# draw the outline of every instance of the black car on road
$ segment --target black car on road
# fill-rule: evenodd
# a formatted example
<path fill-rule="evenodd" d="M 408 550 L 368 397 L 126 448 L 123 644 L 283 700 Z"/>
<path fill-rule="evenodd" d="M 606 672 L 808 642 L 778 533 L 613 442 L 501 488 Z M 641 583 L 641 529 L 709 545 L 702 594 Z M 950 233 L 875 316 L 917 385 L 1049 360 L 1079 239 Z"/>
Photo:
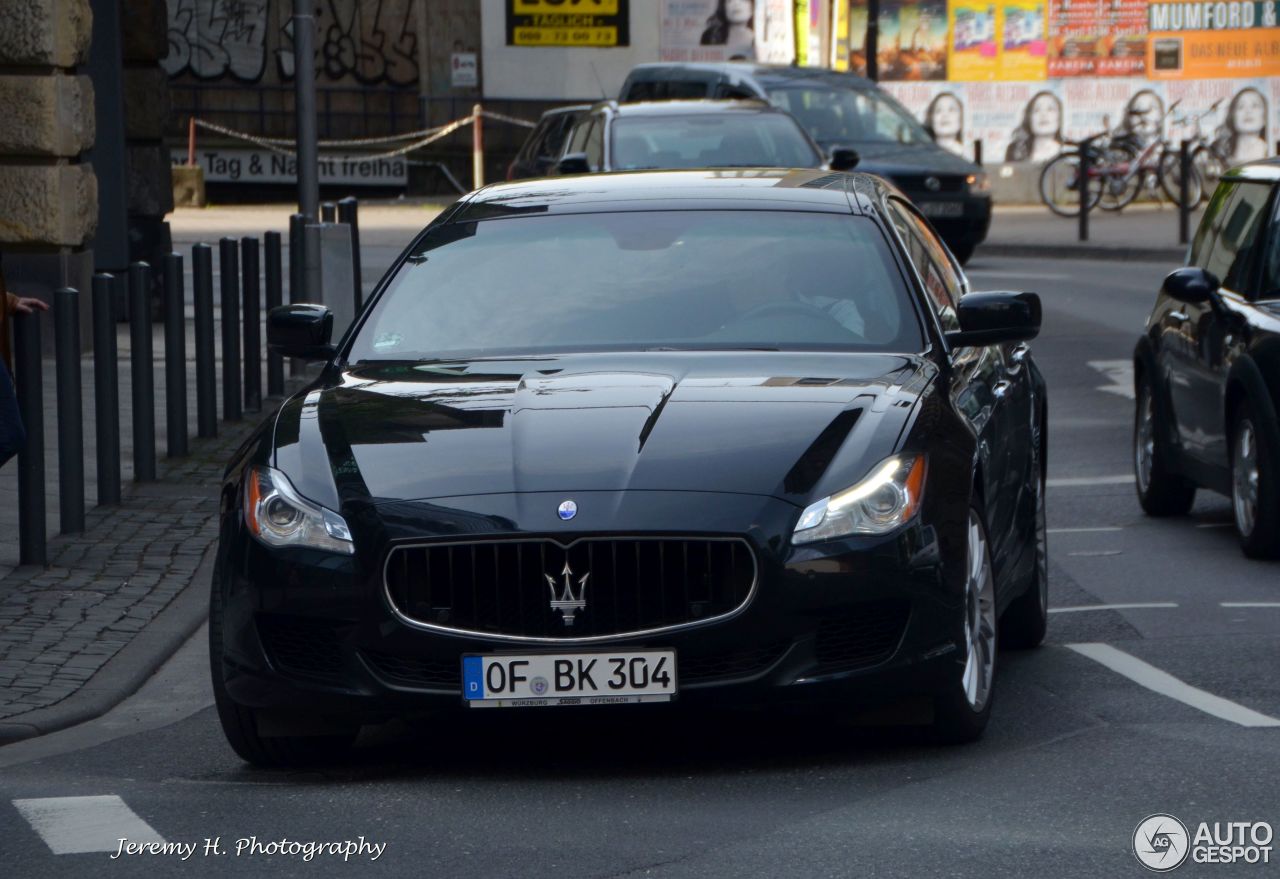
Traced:
<path fill-rule="evenodd" d="M 852 148 L 860 157 L 857 169 L 891 179 L 925 214 L 960 262 L 965 264 L 988 233 L 991 215 L 990 181 L 981 167 L 944 149 L 905 108 L 873 82 L 857 75 L 814 68 L 772 65 L 749 62 L 659 62 L 635 66 L 626 79 L 619 99 L 625 102 L 709 98 L 726 99 L 761 98 L 791 113 L 830 157 L 839 148 Z"/>
<path fill-rule="evenodd" d="M 614 171 L 760 167 L 849 169 L 858 163 L 857 153 L 840 149 L 829 161 L 793 117 L 761 100 L 664 101 L 621 104 L 615 101 L 602 101 L 577 118 L 568 136 L 556 173 L 567 174 Z"/>
<path fill-rule="evenodd" d="M 1039 331 L 1039 300 L 1033 293 L 973 293 L 922 215 L 898 192 L 871 175 L 756 169 L 579 176 L 491 186 L 463 198 L 429 225 L 398 259 L 343 339 L 331 343 L 332 316 L 321 306 L 297 304 L 272 311 L 267 334 L 275 352 L 324 362 L 320 376 L 282 404 L 233 457 L 225 476 L 209 624 L 217 713 L 235 751 L 259 765 L 313 760 L 350 744 L 359 726 L 404 714 L 555 705 L 649 713 L 661 702 L 722 706 L 822 704 L 853 712 L 888 701 L 913 703 L 944 741 L 976 739 L 990 715 L 999 646 L 1035 646 L 1046 632 L 1045 386 L 1025 344 Z"/>
<path fill-rule="evenodd" d="M 1180 515 L 1190 511 L 1198 487 L 1230 496 L 1242 549 L 1249 557 L 1280 558 L 1280 335 L 1280 208 L 1276 194 L 1280 181 L 1280 162 L 1274 159 L 1238 167 L 1224 175 L 1205 212 L 1189 251 L 1187 265 L 1166 277 L 1134 354 L 1136 403 L 1134 457 L 1138 498 L 1148 515 Z"/>

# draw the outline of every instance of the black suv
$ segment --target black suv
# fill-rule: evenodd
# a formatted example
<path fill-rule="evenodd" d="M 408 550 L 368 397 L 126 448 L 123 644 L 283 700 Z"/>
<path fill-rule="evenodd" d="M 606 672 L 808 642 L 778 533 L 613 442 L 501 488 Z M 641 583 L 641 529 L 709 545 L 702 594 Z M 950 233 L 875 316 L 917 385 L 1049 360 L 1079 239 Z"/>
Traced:
<path fill-rule="evenodd" d="M 872 82 L 856 75 L 812 68 L 727 62 L 723 63 L 656 63 L 639 65 L 630 72 L 621 93 L 622 102 L 706 98 L 763 98 L 791 113 L 829 156 L 838 147 L 850 147 L 861 156 L 857 168 L 892 180 L 926 215 L 960 262 L 966 262 L 987 234 L 991 213 L 990 182 L 980 167 L 938 146 L 922 125 L 901 105 Z"/>
<path fill-rule="evenodd" d="M 1136 406 L 1134 456 L 1138 497 L 1146 513 L 1156 516 L 1181 515 L 1191 508 L 1197 488 L 1203 487 L 1230 496 L 1243 552 L 1252 557 L 1280 558 L 1280 322 L 1280 223 L 1276 193 L 1280 178 L 1280 161 L 1273 159 L 1236 168 L 1225 174 L 1208 206 L 1183 267 L 1166 277 L 1135 353 Z"/>

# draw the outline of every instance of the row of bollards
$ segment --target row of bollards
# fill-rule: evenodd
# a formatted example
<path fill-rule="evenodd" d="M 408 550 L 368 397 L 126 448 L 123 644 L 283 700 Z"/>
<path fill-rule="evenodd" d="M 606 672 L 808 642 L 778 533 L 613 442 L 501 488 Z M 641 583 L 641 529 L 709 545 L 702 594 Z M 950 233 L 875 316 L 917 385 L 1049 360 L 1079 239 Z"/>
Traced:
<path fill-rule="evenodd" d="M 133 474 L 139 483 L 157 479 L 156 412 L 152 316 L 152 266 L 136 261 L 123 277 L 99 272 L 93 277 L 90 303 L 93 344 L 94 419 L 98 505 L 112 505 L 121 502 L 121 450 L 117 331 L 118 302 L 127 303 L 130 319 Z M 268 232 L 263 240 L 223 238 L 219 243 L 222 380 L 222 418 L 232 421 L 263 407 L 261 317 L 264 297 L 267 310 L 283 303 L 282 235 Z M 56 385 L 59 521 L 61 533 L 76 533 L 85 529 L 85 493 L 83 399 L 81 384 L 80 292 L 69 287 L 55 291 L 53 307 Z M 21 564 L 46 563 L 45 455 L 41 339 L 39 313 L 14 316 L 15 387 L 28 441 L 18 457 L 19 551 Z M 168 458 L 180 458 L 189 454 L 184 257 L 177 252 L 165 255 L 162 266 L 164 403 Z M 212 249 L 204 243 L 192 247 L 196 432 L 201 438 L 217 436 L 217 383 Z M 283 395 L 285 384 L 281 357 L 267 355 L 267 397 Z M 291 254 L 291 278 L 301 269 L 301 254 Z M 303 298 L 300 287 L 291 286 L 290 299 Z"/>

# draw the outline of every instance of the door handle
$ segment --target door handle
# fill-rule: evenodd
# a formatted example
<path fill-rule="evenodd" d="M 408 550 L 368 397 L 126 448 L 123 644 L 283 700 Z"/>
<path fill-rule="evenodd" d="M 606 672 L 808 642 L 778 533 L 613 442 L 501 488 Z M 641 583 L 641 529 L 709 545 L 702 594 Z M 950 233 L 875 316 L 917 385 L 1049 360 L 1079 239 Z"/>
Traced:
<path fill-rule="evenodd" d="M 1012 363 L 1020 365 L 1025 361 L 1030 352 L 1029 347 L 1024 343 L 1019 343 L 1012 351 L 1010 357 Z"/>
<path fill-rule="evenodd" d="M 1188 315 L 1182 311 L 1178 310 L 1169 312 L 1167 316 L 1171 319 L 1180 323 L 1188 321 Z"/>
<path fill-rule="evenodd" d="M 1007 395 L 1012 386 L 1011 382 L 1006 380 L 1002 380 L 995 383 L 992 388 L 993 395 L 997 400 L 1002 399 Z"/>

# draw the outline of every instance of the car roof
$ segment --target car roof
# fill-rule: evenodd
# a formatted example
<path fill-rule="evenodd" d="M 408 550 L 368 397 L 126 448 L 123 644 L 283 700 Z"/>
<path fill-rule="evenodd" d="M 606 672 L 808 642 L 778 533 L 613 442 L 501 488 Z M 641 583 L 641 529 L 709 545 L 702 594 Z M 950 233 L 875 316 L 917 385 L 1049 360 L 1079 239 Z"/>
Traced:
<path fill-rule="evenodd" d="M 782 82 L 798 84 L 806 83 L 832 85 L 850 88 L 872 89 L 874 85 L 870 80 L 856 74 L 819 68 L 788 65 L 778 65 L 739 61 L 735 62 L 651 62 L 635 66 L 629 74 L 628 79 L 654 80 L 658 77 L 650 75 L 665 71 L 678 70 L 694 72 L 714 73 L 728 77 L 750 77 L 775 84 Z"/>
<path fill-rule="evenodd" d="M 592 108 L 592 104 L 577 104 L 566 106 L 556 107 L 543 112 L 541 118 L 545 118 L 557 115 L 571 113 L 582 113 L 588 111 Z"/>
<path fill-rule="evenodd" d="M 1280 181 L 1280 157 L 1273 157 L 1244 164 L 1230 169 L 1223 175 L 1223 179 L 1269 182 Z"/>
<path fill-rule="evenodd" d="M 638 171 L 535 179 L 487 186 L 465 198 L 448 217 L 449 223 L 534 214 L 678 209 L 683 210 L 795 210 L 865 215 L 876 214 L 872 206 L 886 186 L 880 179 L 868 174 L 826 171 L 818 169 L 721 169 L 717 170 Z"/>
<path fill-rule="evenodd" d="M 667 100 L 621 103 L 612 100 L 598 103 L 591 110 L 606 109 L 617 117 L 683 116 L 690 115 L 760 113 L 785 114 L 785 111 L 759 99 L 694 99 L 690 100 Z"/>

